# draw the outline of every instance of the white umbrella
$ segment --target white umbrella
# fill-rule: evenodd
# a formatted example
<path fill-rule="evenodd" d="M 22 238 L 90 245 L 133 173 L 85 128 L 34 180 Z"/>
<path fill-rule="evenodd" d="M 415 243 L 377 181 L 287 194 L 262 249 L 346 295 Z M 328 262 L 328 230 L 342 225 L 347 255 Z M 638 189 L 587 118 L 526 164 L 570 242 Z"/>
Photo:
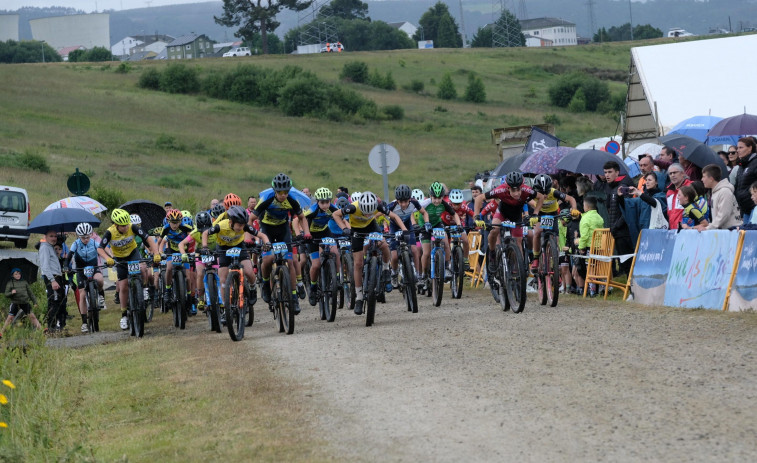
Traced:
<path fill-rule="evenodd" d="M 593 139 L 580 144 L 576 146 L 576 149 L 597 149 L 604 148 L 606 144 L 610 141 L 615 141 L 622 144 L 622 135 L 616 135 L 611 137 L 602 137 Z"/>
<path fill-rule="evenodd" d="M 107 208 L 97 201 L 89 197 L 83 196 L 77 196 L 73 197 L 69 197 L 61 199 L 47 206 L 44 211 L 63 208 L 82 209 L 94 214 L 107 210 Z"/>
<path fill-rule="evenodd" d="M 638 162 L 639 158 L 642 154 L 651 154 L 655 158 L 657 157 L 661 150 L 663 146 L 658 144 L 652 143 L 643 143 L 643 144 L 633 149 L 627 156 L 631 158 Z"/>

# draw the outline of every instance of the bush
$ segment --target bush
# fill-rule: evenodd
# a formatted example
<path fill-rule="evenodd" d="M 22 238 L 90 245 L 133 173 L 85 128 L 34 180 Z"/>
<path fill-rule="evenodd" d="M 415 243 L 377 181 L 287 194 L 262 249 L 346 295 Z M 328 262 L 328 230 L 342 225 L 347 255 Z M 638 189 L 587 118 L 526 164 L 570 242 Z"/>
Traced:
<path fill-rule="evenodd" d="M 208 74 L 202 82 L 201 87 L 202 91 L 212 98 L 224 99 L 228 97 L 230 87 L 233 80 L 230 74 L 214 72 Z"/>
<path fill-rule="evenodd" d="M 556 114 L 545 114 L 543 118 L 544 123 L 549 124 L 555 125 L 559 125 L 561 124 L 561 120 L 559 118 Z"/>
<path fill-rule="evenodd" d="M 381 75 L 379 71 L 375 69 L 370 75 L 368 82 L 371 86 L 382 89 L 389 90 L 396 90 L 396 84 L 390 71 L 388 71 L 385 75 Z"/>
<path fill-rule="evenodd" d="M 18 165 L 22 168 L 30 170 L 39 171 L 45 173 L 50 173 L 50 168 L 45 158 L 41 155 L 31 152 L 27 150 L 24 154 L 20 155 L 18 161 Z"/>
<path fill-rule="evenodd" d="M 121 62 L 114 71 L 116 73 L 126 74 L 131 70 L 131 66 L 130 63 L 126 62 Z"/>
<path fill-rule="evenodd" d="M 424 82 L 420 80 L 414 79 L 405 88 L 405 89 L 416 93 L 420 93 L 423 92 L 424 88 Z"/>
<path fill-rule="evenodd" d="M 397 105 L 390 105 L 382 107 L 382 111 L 385 115 L 387 119 L 392 120 L 400 120 L 404 118 L 404 110 L 401 106 Z"/>
<path fill-rule="evenodd" d="M 585 95 L 582 88 L 579 88 L 575 93 L 568 106 L 568 110 L 575 113 L 587 111 L 587 104 Z"/>
<path fill-rule="evenodd" d="M 246 75 L 238 75 L 234 80 L 227 96 L 228 100 L 244 103 L 254 103 L 260 92 L 259 87 L 259 80 L 257 75 L 253 74 L 248 74 Z"/>
<path fill-rule="evenodd" d="M 376 103 L 368 99 L 359 109 L 357 115 L 367 120 L 375 120 L 379 118 L 378 109 Z"/>
<path fill-rule="evenodd" d="M 337 86 L 332 86 L 327 89 L 327 99 L 329 102 L 331 107 L 337 108 L 344 114 L 349 114 L 353 115 L 357 113 L 363 105 L 365 105 L 368 100 L 353 90 Z M 328 118 L 333 120 L 330 116 Z"/>
<path fill-rule="evenodd" d="M 351 81 L 357 83 L 365 83 L 368 79 L 368 67 L 366 63 L 361 61 L 350 61 L 345 63 L 339 77 L 342 80 Z"/>
<path fill-rule="evenodd" d="M 177 93 L 186 94 L 199 92 L 200 84 L 196 69 L 190 68 L 183 64 L 170 64 L 163 72 L 160 77 L 160 90 L 170 93 Z"/>
<path fill-rule="evenodd" d="M 468 85 L 465 92 L 464 97 L 466 101 L 477 103 L 484 103 L 486 100 L 486 94 L 484 85 L 480 77 L 470 73 L 468 81 Z"/>
<path fill-rule="evenodd" d="M 138 87 L 148 89 L 155 90 L 159 90 L 160 88 L 161 73 L 157 69 L 153 68 L 149 68 L 141 74 L 138 83 Z"/>
<path fill-rule="evenodd" d="M 550 101 L 553 105 L 561 107 L 568 107 L 577 91 L 581 89 L 583 93 L 583 97 L 587 111 L 596 111 L 600 102 L 610 99 L 609 88 L 607 84 L 594 77 L 578 73 L 570 73 L 563 76 L 548 89 Z"/>
<path fill-rule="evenodd" d="M 437 97 L 441 99 L 447 100 L 456 99 L 457 95 L 456 89 L 449 73 L 445 73 L 439 85 L 437 93 Z"/>
<path fill-rule="evenodd" d="M 95 184 L 89 196 L 91 197 L 105 206 L 110 211 L 117 208 L 126 201 L 124 194 L 119 190 L 106 186 L 103 184 Z"/>
<path fill-rule="evenodd" d="M 290 116 L 303 116 L 308 114 L 317 115 L 321 115 L 324 111 L 326 92 L 322 82 L 312 77 L 302 76 L 294 79 L 288 82 L 281 91 L 280 102 L 280 106 L 285 115 Z"/>
<path fill-rule="evenodd" d="M 155 147 L 159 149 L 185 152 L 187 149 L 186 145 L 181 143 L 173 136 L 165 134 L 162 134 L 157 137 L 155 144 Z"/>

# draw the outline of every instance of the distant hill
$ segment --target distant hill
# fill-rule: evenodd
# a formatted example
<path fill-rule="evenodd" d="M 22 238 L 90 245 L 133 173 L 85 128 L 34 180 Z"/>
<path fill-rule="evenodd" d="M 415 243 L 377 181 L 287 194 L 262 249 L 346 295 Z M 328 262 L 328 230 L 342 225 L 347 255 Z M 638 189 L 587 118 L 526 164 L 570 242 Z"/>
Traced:
<path fill-rule="evenodd" d="M 670 27 L 681 27 L 696 34 L 706 34 L 710 28 L 715 27 L 737 31 L 745 27 L 757 27 L 757 0 L 719 0 L 715 3 L 693 0 L 649 0 L 645 2 L 631 2 L 633 24 L 650 24 L 666 32 Z M 217 25 L 212 17 L 222 15 L 222 1 L 199 3 L 115 11 L 108 11 L 111 15 L 111 43 L 115 42 L 128 35 L 152 34 L 156 33 L 177 36 L 192 32 L 203 33 L 218 41 L 234 40 L 234 30 Z M 587 0 L 526 0 L 526 7 L 529 18 L 549 16 L 562 18 L 576 23 L 579 35 L 590 36 Z M 368 1 L 371 19 L 389 22 L 408 21 L 417 25 L 422 14 L 433 4 L 435 0 L 387 0 L 383 1 Z M 596 28 L 623 24 L 629 21 L 629 3 L 625 0 L 595 0 Z M 492 22 L 494 18 L 491 0 L 467 0 L 463 3 L 465 11 L 464 22 L 468 38 L 472 38 L 478 28 Z M 83 13 L 71 8 L 54 7 L 50 8 L 21 8 L 17 13 L 21 15 L 19 32 L 22 39 L 31 39 L 31 31 L 28 23 L 29 19 L 66 14 Z M 282 26 L 275 33 L 281 37 L 290 29 L 297 26 L 297 13 L 285 11 L 277 18 Z M 459 19 L 459 2 L 445 0 L 454 16 Z M 518 0 L 504 0 L 506 5 L 518 5 Z"/>

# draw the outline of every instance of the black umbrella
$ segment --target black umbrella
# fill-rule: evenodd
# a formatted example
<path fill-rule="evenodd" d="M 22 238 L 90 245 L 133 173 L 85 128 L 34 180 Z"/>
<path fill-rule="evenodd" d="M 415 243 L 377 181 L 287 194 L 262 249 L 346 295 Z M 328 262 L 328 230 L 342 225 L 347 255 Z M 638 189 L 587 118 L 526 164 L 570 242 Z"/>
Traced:
<path fill-rule="evenodd" d="M 628 175 L 627 167 L 621 158 L 615 155 L 604 151 L 589 149 L 576 149 L 561 159 L 555 166 L 558 169 L 576 173 L 585 174 L 604 175 L 604 166 L 607 161 L 614 161 L 619 165 L 620 175 Z"/>
<path fill-rule="evenodd" d="M 31 284 L 37 281 L 38 271 L 38 266 L 31 260 L 24 255 L 36 256 L 36 253 L 21 251 L 9 251 L 5 250 L 0 252 L 0 288 L 4 293 L 7 282 L 11 279 L 11 269 L 18 268 L 21 270 L 22 278 Z"/>
<path fill-rule="evenodd" d="M 82 209 L 76 209 L 63 208 L 59 209 L 52 209 L 41 213 L 33 219 L 28 228 L 28 233 L 39 233 L 44 234 L 49 230 L 53 230 L 60 233 L 65 232 L 73 232 L 78 224 L 83 223 L 88 223 L 96 227 L 100 224 L 100 220 L 89 212 Z"/>
<path fill-rule="evenodd" d="M 520 171 L 520 165 L 528 158 L 531 153 L 521 153 L 503 160 L 491 173 L 492 177 L 500 177 L 505 175 L 510 172 L 516 171 Z"/>
<path fill-rule="evenodd" d="M 722 159 L 706 145 L 691 137 L 677 134 L 670 134 L 659 138 L 660 142 L 665 146 L 676 152 L 678 156 L 684 158 L 695 165 L 701 168 L 711 164 L 714 164 L 720 167 L 722 177 L 728 177 L 728 171 Z"/>
<path fill-rule="evenodd" d="M 706 136 L 710 137 L 727 136 L 741 137 L 741 136 L 757 134 L 757 115 L 747 114 L 743 114 L 723 119 L 713 126 Z"/>
<path fill-rule="evenodd" d="M 146 231 L 163 225 L 163 220 L 166 216 L 166 212 L 163 207 L 153 202 L 146 200 L 131 200 L 118 207 L 132 214 L 139 215 L 142 221 L 141 228 Z"/>

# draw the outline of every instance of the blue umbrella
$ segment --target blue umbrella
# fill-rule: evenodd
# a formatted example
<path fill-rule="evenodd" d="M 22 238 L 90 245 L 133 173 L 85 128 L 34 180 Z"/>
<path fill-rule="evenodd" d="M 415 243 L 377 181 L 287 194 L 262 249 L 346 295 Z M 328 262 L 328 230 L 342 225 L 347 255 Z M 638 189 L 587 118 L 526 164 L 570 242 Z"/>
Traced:
<path fill-rule="evenodd" d="M 707 138 L 708 133 L 722 118 L 714 116 L 694 116 L 678 123 L 668 134 L 676 134 L 688 136 L 702 142 L 704 142 Z"/>
<path fill-rule="evenodd" d="M 36 216 L 29 225 L 28 230 L 29 233 L 39 233 L 43 234 L 50 230 L 53 230 L 60 233 L 65 232 L 73 232 L 78 224 L 83 223 L 88 223 L 96 227 L 100 224 L 100 220 L 88 211 L 81 209 L 59 208 L 45 211 Z"/>
<path fill-rule="evenodd" d="M 300 205 L 303 210 L 309 208 L 312 202 L 311 198 L 305 194 L 301 191 L 295 188 L 290 188 L 289 195 L 295 199 Z M 273 188 L 268 188 L 268 189 L 261 191 L 259 196 L 261 201 L 265 201 L 274 195 L 274 191 Z"/>

